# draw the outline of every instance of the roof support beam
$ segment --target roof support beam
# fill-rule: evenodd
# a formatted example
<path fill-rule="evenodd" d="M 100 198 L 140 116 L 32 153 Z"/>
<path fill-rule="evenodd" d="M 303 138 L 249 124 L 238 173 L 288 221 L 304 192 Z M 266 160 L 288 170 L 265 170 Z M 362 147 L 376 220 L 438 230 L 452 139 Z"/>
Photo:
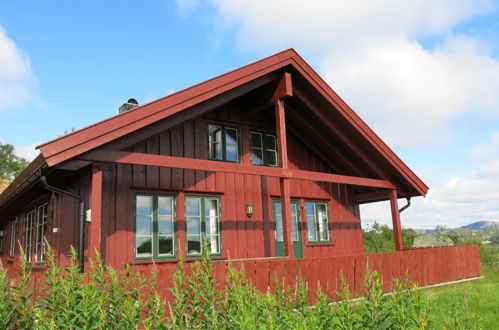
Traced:
<path fill-rule="evenodd" d="M 392 220 L 394 235 L 395 245 L 396 251 L 401 251 L 404 249 L 403 242 L 401 226 L 400 219 L 400 215 L 398 207 L 397 194 L 396 190 L 392 190 L 389 197 L 390 199 L 391 212 L 392 216 Z"/>
<path fill-rule="evenodd" d="M 392 189 L 396 188 L 391 182 L 384 180 L 366 178 L 334 174 L 293 169 L 286 169 L 263 166 L 244 164 L 238 164 L 207 160 L 160 155 L 131 152 L 104 150 L 96 150 L 90 154 L 79 156 L 80 159 L 96 161 L 137 165 L 152 166 L 220 172 L 226 172 L 240 174 L 245 174 L 309 180 L 323 182 L 337 183 L 351 185 Z"/>
<path fill-rule="evenodd" d="M 376 191 L 363 193 L 359 193 L 354 195 L 354 201 L 358 202 L 359 203 L 366 203 L 379 201 L 384 200 L 386 200 L 390 198 L 391 191 L 389 190 L 380 190 Z"/>
<path fill-rule="evenodd" d="M 294 253 L 292 237 L 292 222 L 291 207 L 290 186 L 289 179 L 284 177 L 280 177 L 281 203 L 281 213 L 283 229 L 283 235 L 284 251 L 285 255 L 294 258 Z M 278 143 L 279 157 L 279 166 L 284 170 L 288 170 L 288 163 L 287 142 L 286 129 L 285 112 L 284 99 L 278 98 L 275 103 L 276 138 Z M 280 88 L 286 89 L 286 79 L 281 79 L 280 85 L 284 82 L 285 86 Z M 291 82 L 289 79 L 289 88 L 291 88 Z"/>
<path fill-rule="evenodd" d="M 293 96 L 293 90 L 292 86 L 291 73 L 285 72 L 281 77 L 274 89 L 269 91 L 267 95 L 261 98 L 254 104 L 250 104 L 251 109 L 246 113 L 246 116 L 252 116 L 270 107 L 275 104 L 279 100 L 283 100 L 292 96 Z"/>

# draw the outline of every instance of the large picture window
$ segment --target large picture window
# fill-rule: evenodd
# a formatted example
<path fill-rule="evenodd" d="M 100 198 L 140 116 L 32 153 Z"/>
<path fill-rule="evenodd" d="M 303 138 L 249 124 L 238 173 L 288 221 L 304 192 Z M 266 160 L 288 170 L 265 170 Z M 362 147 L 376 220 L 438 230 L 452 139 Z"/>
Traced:
<path fill-rule="evenodd" d="M 239 132 L 237 128 L 211 124 L 208 124 L 208 144 L 209 148 L 208 153 L 208 158 L 214 160 L 218 160 L 234 162 L 239 162 Z"/>
<path fill-rule="evenodd" d="M 307 239 L 309 243 L 315 243 L 330 242 L 329 222 L 328 215 L 327 203 L 323 202 L 305 202 L 305 212 L 307 228 Z"/>
<path fill-rule="evenodd" d="M 47 223 L 48 217 L 47 218 L 48 204 L 46 203 L 38 207 L 37 211 L 36 232 L 35 260 L 35 262 L 40 263 L 44 261 L 45 245 L 45 236 L 47 227 Z"/>
<path fill-rule="evenodd" d="M 26 261 L 31 262 L 32 247 L 33 243 L 34 216 L 35 210 L 32 210 L 26 214 L 25 223 L 25 251 Z"/>
<path fill-rule="evenodd" d="M 277 166 L 277 154 L 276 137 L 274 134 L 270 134 L 252 131 L 250 132 L 251 154 L 251 160 L 252 164 L 259 165 Z"/>
<path fill-rule="evenodd" d="M 218 197 L 198 196 L 186 196 L 185 203 L 185 215 L 187 227 L 186 230 L 186 250 L 188 256 L 201 256 L 205 243 L 208 248 L 211 255 L 221 255 L 220 214 L 220 200 Z"/>
<path fill-rule="evenodd" d="M 174 197 L 169 195 L 137 194 L 135 200 L 135 258 L 139 259 L 166 258 L 175 256 Z"/>

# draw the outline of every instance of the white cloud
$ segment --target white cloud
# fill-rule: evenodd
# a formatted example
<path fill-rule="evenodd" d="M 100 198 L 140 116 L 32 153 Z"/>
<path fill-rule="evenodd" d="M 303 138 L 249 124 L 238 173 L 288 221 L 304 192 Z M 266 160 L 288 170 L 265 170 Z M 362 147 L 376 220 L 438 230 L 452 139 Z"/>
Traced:
<path fill-rule="evenodd" d="M 309 1 L 289 0 L 267 1 L 260 0 L 234 1 L 229 0 L 189 1 L 176 0 L 183 13 L 205 9 L 210 6 L 216 10 L 214 27 L 235 28 L 238 36 L 237 41 L 240 48 L 267 51 L 278 51 L 291 46 L 320 62 L 319 68 L 326 81 L 392 146 L 416 146 L 431 142 L 449 140 L 449 124 L 452 119 L 466 111 L 475 111 L 494 116 L 499 114 L 499 63 L 490 57 L 487 47 L 482 43 L 462 35 L 454 36 L 451 31 L 454 26 L 478 15 L 492 11 L 494 3 L 488 0 L 439 0 L 401 1 L 393 0 L 371 1 Z M 424 48 L 417 38 L 436 38 L 440 41 L 431 49 Z"/>
<path fill-rule="evenodd" d="M 37 144 L 33 144 L 31 145 L 23 145 L 15 146 L 15 154 L 18 156 L 25 158 L 30 161 L 34 160 L 39 154 L 40 152 L 37 150 L 35 148 Z"/>
<path fill-rule="evenodd" d="M 25 103 L 29 101 L 36 101 L 33 92 L 33 88 L 35 84 L 35 80 L 28 57 L 19 50 L 14 42 L 9 38 L 4 30 L 0 26 L 0 111 L 7 108 Z"/>
<path fill-rule="evenodd" d="M 401 217 L 403 226 L 408 227 L 424 228 L 428 226 L 433 227 L 437 225 L 443 225 L 447 227 L 456 227 L 483 220 L 490 221 L 499 221 L 499 190 L 497 186 L 499 179 L 499 132 L 494 132 L 489 142 L 474 149 L 471 153 L 483 155 L 482 162 L 477 168 L 462 175 L 440 182 L 429 184 L 432 188 L 425 199 L 419 198 L 413 199 L 413 206 L 403 213 Z M 384 203 L 364 204 L 360 210 L 364 223 L 371 223 L 375 220 L 382 223 L 391 224 L 389 204 Z M 400 204 L 404 204 L 401 199 Z"/>

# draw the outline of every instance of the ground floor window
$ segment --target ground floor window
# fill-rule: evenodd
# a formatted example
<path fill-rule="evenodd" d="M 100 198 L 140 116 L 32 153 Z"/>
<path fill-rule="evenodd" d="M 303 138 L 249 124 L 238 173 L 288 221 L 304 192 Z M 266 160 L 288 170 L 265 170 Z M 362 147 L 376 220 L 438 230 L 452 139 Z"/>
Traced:
<path fill-rule="evenodd" d="M 329 224 L 327 203 L 323 202 L 308 202 L 308 200 L 305 204 L 305 213 L 307 228 L 307 237 L 308 243 L 318 243 L 329 242 L 330 240 Z"/>
<path fill-rule="evenodd" d="M 186 196 L 185 201 L 186 237 L 186 248 L 187 256 L 198 256 L 202 254 L 204 246 L 207 246 L 211 255 L 221 255 L 220 214 L 220 201 L 219 197 L 200 196 Z"/>
<path fill-rule="evenodd" d="M 34 227 L 33 226 L 35 209 L 26 214 L 25 223 L 25 252 L 26 260 L 31 263 L 31 259 L 33 240 L 33 231 Z"/>
<path fill-rule="evenodd" d="M 35 262 L 40 263 L 44 261 L 45 245 L 45 236 L 47 228 L 48 217 L 47 212 L 48 214 L 48 204 L 46 203 L 37 208 L 36 234 L 35 258 Z"/>
<path fill-rule="evenodd" d="M 15 255 L 15 249 L 16 233 L 16 229 L 17 219 L 16 219 L 12 221 L 10 227 L 10 240 L 9 253 L 9 257 L 13 258 Z"/>
<path fill-rule="evenodd" d="M 167 195 L 145 194 L 137 194 L 135 197 L 135 258 L 155 259 L 172 257 L 175 256 L 174 196 Z"/>

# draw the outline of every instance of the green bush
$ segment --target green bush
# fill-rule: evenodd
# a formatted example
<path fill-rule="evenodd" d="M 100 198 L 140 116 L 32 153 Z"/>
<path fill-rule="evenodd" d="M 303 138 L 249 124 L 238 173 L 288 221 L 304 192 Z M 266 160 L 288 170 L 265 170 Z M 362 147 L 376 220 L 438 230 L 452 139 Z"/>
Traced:
<path fill-rule="evenodd" d="M 281 279 L 275 277 L 268 293 L 259 292 L 247 278 L 243 266 L 239 269 L 229 264 L 226 279 L 225 290 L 219 290 L 213 276 L 213 264 L 207 254 L 191 265 L 189 272 L 181 258 L 174 272 L 172 285 L 169 289 L 174 299 L 169 304 L 158 294 L 158 271 L 154 268 L 150 276 L 144 277 L 126 267 L 122 271 L 105 266 L 98 255 L 91 262 L 87 274 L 80 274 L 76 254 L 72 249 L 70 265 L 63 270 L 55 264 L 53 252 L 49 250 L 47 254 L 47 269 L 42 293 L 35 297 L 30 279 L 30 270 L 25 260 L 21 263 L 17 281 L 8 280 L 6 269 L 0 268 L 0 328 L 5 329 L 110 329 L 170 329 L 200 328 L 205 329 L 331 329 L 426 329 L 430 321 L 430 313 L 426 299 L 415 283 L 407 279 L 393 281 L 393 293 L 384 296 L 379 273 L 367 271 L 364 287 L 364 301 L 354 301 L 344 278 L 340 276 L 340 302 L 332 304 L 320 286 L 314 294 L 316 304 L 309 304 L 311 292 L 299 276 L 295 287 L 286 287 Z M 460 327 L 472 325 L 479 328 L 480 320 L 470 312 L 464 299 L 464 310 L 456 307 L 448 320 L 449 327 Z"/>

